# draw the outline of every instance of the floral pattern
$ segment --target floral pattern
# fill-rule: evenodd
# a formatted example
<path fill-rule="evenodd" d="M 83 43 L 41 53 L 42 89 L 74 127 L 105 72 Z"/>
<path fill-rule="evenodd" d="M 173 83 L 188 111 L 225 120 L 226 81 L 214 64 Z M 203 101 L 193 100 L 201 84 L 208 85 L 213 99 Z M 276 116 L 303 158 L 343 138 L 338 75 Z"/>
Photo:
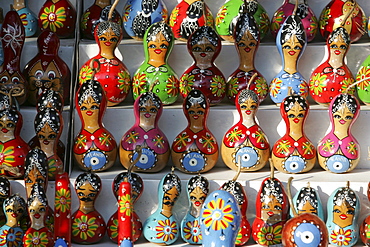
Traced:
<path fill-rule="evenodd" d="M 3 27 L 2 30 L 3 35 L 2 40 L 5 44 L 4 48 L 5 47 L 11 47 L 12 50 L 15 55 L 17 53 L 16 50 L 16 49 L 22 46 L 24 42 L 24 35 L 20 26 L 16 25 L 14 26 L 8 25 L 7 29 Z"/>
<path fill-rule="evenodd" d="M 354 79 L 353 78 L 349 78 L 347 79 L 346 79 L 342 81 L 341 92 L 347 93 L 350 94 L 354 94 L 354 87 L 352 87 L 349 89 L 349 86 L 353 84 L 354 83 Z M 348 89 L 348 92 L 345 91 L 347 91 Z"/>
<path fill-rule="evenodd" d="M 7 166 L 12 167 L 14 162 L 15 162 L 14 150 L 14 146 L 10 146 L 6 147 L 2 144 L 0 144 L 0 165 L 3 165 Z"/>
<path fill-rule="evenodd" d="M 55 206 L 56 210 L 60 211 L 63 213 L 68 212 L 66 211 L 70 210 L 71 202 L 71 195 L 70 190 L 66 190 L 65 188 L 61 188 L 61 189 L 56 191 L 55 204 Z"/>
<path fill-rule="evenodd" d="M 181 94 L 186 95 L 191 91 L 194 83 L 194 75 L 186 74 L 185 74 L 181 77 L 180 82 L 180 90 Z"/>
<path fill-rule="evenodd" d="M 173 75 L 168 78 L 166 86 L 167 94 L 171 97 L 176 97 L 178 95 L 179 91 L 179 82 L 177 78 Z"/>
<path fill-rule="evenodd" d="M 242 130 L 239 130 L 237 127 L 233 129 L 226 137 L 227 137 L 227 141 L 232 143 L 237 142 L 242 138 L 243 134 Z"/>
<path fill-rule="evenodd" d="M 24 242 L 26 247 L 45 247 L 49 245 L 49 240 L 47 235 L 46 232 L 41 232 L 35 231 L 27 234 Z"/>
<path fill-rule="evenodd" d="M 98 228 L 98 224 L 95 223 L 96 219 L 95 217 L 88 218 L 86 215 L 82 215 L 81 218 L 77 218 L 73 220 L 72 227 L 72 232 L 73 236 L 76 236 L 83 240 L 87 240 L 89 238 L 93 238 L 95 235 L 95 233 Z"/>
<path fill-rule="evenodd" d="M 260 96 L 264 96 L 268 93 L 268 89 L 266 81 L 263 77 L 258 77 L 255 82 L 256 86 L 256 93 Z"/>
<path fill-rule="evenodd" d="M 22 22 L 23 26 L 27 26 L 28 24 L 27 15 L 28 14 L 24 13 L 20 15 L 19 16 Z"/>
<path fill-rule="evenodd" d="M 370 66 L 365 66 L 361 67 L 356 77 L 356 81 L 359 81 L 364 79 L 370 77 Z M 367 80 L 360 82 L 357 87 L 361 90 L 365 90 L 369 85 L 370 83 L 370 79 L 367 79 Z"/>
<path fill-rule="evenodd" d="M 109 227 L 110 233 L 111 231 L 110 235 L 111 234 L 110 236 L 113 240 L 114 239 L 118 238 L 118 220 L 119 219 L 115 218 L 112 223 Z"/>
<path fill-rule="evenodd" d="M 131 4 L 127 4 L 124 9 L 123 18 L 122 16 L 123 22 L 127 22 L 128 20 L 129 15 L 131 10 Z"/>
<path fill-rule="evenodd" d="M 81 23 L 81 29 L 84 30 L 88 27 L 87 26 L 88 19 L 91 13 L 92 12 L 88 11 L 86 12 L 85 12 L 82 18 Z"/>
<path fill-rule="evenodd" d="M 222 230 L 228 228 L 230 223 L 234 220 L 234 216 L 232 213 L 232 209 L 231 205 L 225 203 L 224 199 L 220 198 L 217 198 L 217 201 L 213 200 L 208 203 L 205 207 L 202 214 L 202 218 L 204 219 L 204 223 L 207 228 L 211 228 L 216 231 Z"/>
<path fill-rule="evenodd" d="M 228 84 L 227 94 L 230 98 L 231 97 L 235 96 L 238 92 L 238 78 L 234 77 L 229 80 L 227 84 Z"/>
<path fill-rule="evenodd" d="M 131 198 L 130 194 L 127 194 L 122 196 L 119 202 L 119 207 L 120 213 L 122 213 L 126 215 L 127 216 L 131 216 L 132 212 L 131 202 Z"/>
<path fill-rule="evenodd" d="M 147 81 L 146 80 L 146 74 L 144 73 L 137 73 L 133 78 L 133 83 L 132 88 L 133 86 L 133 91 L 134 95 L 140 95 L 141 93 L 144 89 Z"/>
<path fill-rule="evenodd" d="M 319 72 L 310 79 L 310 90 L 313 91 L 314 94 L 317 95 L 321 94 L 323 91 L 324 87 L 326 87 L 326 81 L 327 77 L 326 75 L 322 75 Z"/>
<path fill-rule="evenodd" d="M 216 96 L 217 94 L 217 97 L 221 97 L 225 91 L 225 81 L 223 77 L 219 75 L 217 75 L 212 78 L 211 89 L 212 94 Z"/>
<path fill-rule="evenodd" d="M 128 93 L 128 92 L 130 88 L 130 76 L 126 71 L 122 71 L 124 72 L 118 73 L 119 80 L 118 78 L 118 88 L 124 93 Z"/>
<path fill-rule="evenodd" d="M 172 27 L 174 27 L 176 19 L 177 19 L 177 16 L 179 12 L 179 8 L 175 8 L 172 12 L 169 19 L 169 25 Z"/>
<path fill-rule="evenodd" d="M 217 14 L 215 21 L 216 21 L 215 25 L 218 26 L 216 25 L 220 25 L 225 18 L 227 13 L 227 8 L 224 6 Z"/>
<path fill-rule="evenodd" d="M 279 78 L 274 78 L 270 85 L 270 93 L 272 97 L 276 97 L 278 93 L 279 94 L 281 90 L 281 88 L 282 80 L 278 79 Z"/>
<path fill-rule="evenodd" d="M 266 227 L 264 225 L 257 234 L 258 244 L 266 246 L 278 244 L 281 244 L 282 240 L 282 226 L 280 225 L 274 226 L 270 225 Z"/>
<path fill-rule="evenodd" d="M 0 246 L 17 247 L 22 245 L 23 232 L 21 230 L 12 228 L 10 228 L 5 230 L 4 230 L 0 236 Z"/>
<path fill-rule="evenodd" d="M 85 82 L 86 81 L 94 79 L 92 78 L 93 72 L 92 68 L 90 66 L 84 65 L 81 69 L 79 75 L 79 83 L 81 84 Z"/>
<path fill-rule="evenodd" d="M 172 221 L 171 223 L 170 219 L 165 219 L 167 220 L 160 220 L 159 219 L 158 224 L 155 228 L 156 232 L 157 230 L 156 237 L 157 239 L 161 239 L 164 241 L 162 242 L 167 242 L 171 240 L 175 239 L 176 236 L 178 231 L 176 221 Z"/>
<path fill-rule="evenodd" d="M 185 234 L 184 233 L 184 238 L 187 240 L 194 242 L 192 243 L 200 244 L 202 240 L 202 236 L 199 221 L 197 220 L 193 220 L 195 221 L 190 221 L 186 222 L 186 223 L 183 230 Z"/>
<path fill-rule="evenodd" d="M 274 32 L 278 31 L 280 27 L 280 24 L 283 23 L 284 19 L 284 11 L 281 10 L 277 12 L 275 17 L 274 17 L 272 22 L 271 25 L 271 30 Z"/>
<path fill-rule="evenodd" d="M 57 28 L 61 28 L 65 25 L 62 23 L 66 21 L 66 17 L 65 8 L 61 7 L 57 9 L 55 9 L 55 5 L 51 5 L 50 8 L 48 7 L 45 8 L 43 13 L 40 15 L 40 19 L 42 23 L 42 27 L 45 29 L 50 28 L 51 32 L 56 32 Z"/>
<path fill-rule="evenodd" d="M 270 25 L 269 17 L 268 17 L 267 13 L 263 12 L 264 13 L 261 13 L 260 17 L 260 21 L 259 28 L 262 35 L 267 33 Z"/>
<path fill-rule="evenodd" d="M 327 20 L 331 19 L 330 18 L 331 10 L 332 9 L 328 8 L 325 10 L 324 11 L 320 17 L 320 19 L 319 23 L 320 29 L 324 29 L 327 24 Z"/>
<path fill-rule="evenodd" d="M 351 234 L 352 230 L 351 229 L 347 229 L 346 232 L 342 227 L 341 229 L 340 227 L 338 231 L 333 230 L 330 235 L 330 239 L 332 244 L 334 244 L 338 246 L 345 246 L 349 245 L 352 239 Z"/>
<path fill-rule="evenodd" d="M 289 148 L 292 147 L 291 143 L 287 140 L 283 140 L 279 142 L 276 145 L 276 149 L 277 153 L 286 154 L 284 155 L 289 154 Z"/>

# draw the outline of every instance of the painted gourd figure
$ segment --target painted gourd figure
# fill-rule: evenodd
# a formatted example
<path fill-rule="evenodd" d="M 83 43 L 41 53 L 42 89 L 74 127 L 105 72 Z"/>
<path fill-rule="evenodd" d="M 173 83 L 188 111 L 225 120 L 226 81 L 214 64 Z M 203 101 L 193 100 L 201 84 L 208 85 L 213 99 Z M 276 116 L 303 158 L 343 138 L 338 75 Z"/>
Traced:
<path fill-rule="evenodd" d="M 168 18 L 168 11 L 165 4 L 163 0 L 128 0 L 124 6 L 123 21 L 123 25 L 125 30 L 128 35 L 136 40 L 143 40 L 145 34 L 147 30 L 152 24 L 163 21 L 163 22 L 167 22 Z"/>
<path fill-rule="evenodd" d="M 307 37 L 307 42 L 311 42 L 315 37 L 318 30 L 318 21 L 314 13 L 308 4 L 306 0 L 299 0 L 298 3 L 297 14 L 301 20 Z M 279 30 L 281 26 L 285 21 L 287 16 L 291 15 L 296 5 L 296 0 L 284 0 L 284 3 L 275 12 L 271 22 L 271 32 L 274 38 L 276 37 Z"/>
<path fill-rule="evenodd" d="M 95 0 L 94 4 L 93 4 L 85 10 L 81 17 L 81 23 L 80 27 L 83 38 L 90 39 L 94 40 L 94 32 L 95 28 L 100 22 L 107 21 L 109 12 L 112 6 L 111 4 L 111 0 Z M 114 10 L 112 17 L 112 21 L 120 24 L 122 23 L 122 19 L 120 13 L 116 10 Z"/>
<path fill-rule="evenodd" d="M 35 35 L 38 29 L 38 20 L 36 15 L 28 8 L 26 0 L 14 0 L 13 3 L 13 8 L 16 10 L 20 17 L 22 21 L 22 23 L 25 29 L 25 36 L 27 37 L 31 37 Z"/>
<path fill-rule="evenodd" d="M 262 5 L 256 0 L 226 0 L 224 4 L 220 8 L 216 16 L 215 21 L 215 28 L 218 33 L 223 39 L 227 41 L 234 42 L 235 38 L 233 34 L 235 29 L 238 25 L 236 24 L 238 20 L 243 13 L 248 12 L 249 14 L 249 19 L 252 15 L 255 22 L 255 24 L 260 32 L 260 38 L 263 39 L 269 30 L 270 22 L 268 15 L 266 11 Z"/>
<path fill-rule="evenodd" d="M 3 205 L 5 200 L 10 197 L 10 192 L 11 188 L 9 180 L 6 177 L 0 176 L 0 227 L 2 227 L 6 222 L 6 217 L 5 212 L 3 209 Z"/>
<path fill-rule="evenodd" d="M 236 240 L 241 221 L 241 213 L 237 202 L 233 195 L 226 191 L 222 190 L 216 190 L 211 193 L 206 199 L 202 207 L 201 214 L 201 230 L 203 238 L 203 242 L 202 247 L 234 247 Z"/>
<path fill-rule="evenodd" d="M 228 167 L 234 170 L 238 170 L 240 165 L 241 171 L 254 171 L 262 169 L 266 164 L 270 156 L 270 146 L 267 137 L 256 121 L 256 115 L 259 104 L 258 96 L 252 91 L 244 88 L 237 96 L 235 104 L 240 117 L 239 121 L 225 133 L 221 146 L 221 155 L 224 162 Z"/>
<path fill-rule="evenodd" d="M 345 62 L 345 57 L 350 46 L 350 42 L 349 36 L 345 28 L 339 27 L 332 32 L 327 41 L 327 48 L 329 55 L 328 59 L 320 65 L 312 72 L 309 84 L 310 84 L 310 93 L 313 99 L 319 104 L 328 105 L 334 97 L 341 93 L 344 93 L 351 84 L 354 83 L 354 78 L 351 72 Z M 349 93 L 353 94 L 355 89 L 350 89 Z"/>
<path fill-rule="evenodd" d="M 134 173 L 126 172 L 122 172 L 115 177 L 112 184 L 112 189 L 115 197 L 118 201 L 119 193 L 119 189 L 120 183 L 127 179 L 131 186 L 131 196 L 132 206 L 138 200 L 142 193 L 144 188 L 144 184 L 142 178 L 138 174 Z M 118 243 L 118 211 L 116 211 L 110 218 L 107 223 L 107 234 L 111 241 Z M 137 214 L 133 208 L 132 214 L 133 234 L 132 238 L 133 242 L 136 242 L 142 234 L 142 222 Z"/>
<path fill-rule="evenodd" d="M 370 87 L 370 56 L 368 56 L 361 65 L 356 76 L 356 82 L 357 93 L 360 100 L 367 105 L 370 105 L 370 93 L 369 95 Z M 362 80 L 362 82 L 358 81 Z"/>
<path fill-rule="evenodd" d="M 2 45 L 2 42 L 0 42 L 0 67 L 3 64 L 4 60 L 4 53 Z M 3 21 L 4 21 L 3 10 L 0 6 L 0 33 L 1 33 Z"/>
<path fill-rule="evenodd" d="M 69 0 L 46 0 L 40 10 L 38 16 L 38 26 L 40 27 L 41 31 L 45 30 L 49 30 L 57 34 L 59 38 L 69 38 L 73 36 L 75 32 L 75 29 L 77 14 L 76 10 Z"/>
<path fill-rule="evenodd" d="M 181 183 L 180 178 L 173 172 L 174 168 L 172 171 L 164 176 L 161 180 L 158 185 L 158 207 L 156 211 L 148 217 L 144 223 L 143 232 L 145 239 L 152 243 L 164 245 L 169 245 L 175 242 L 178 238 L 180 234 L 178 221 L 172 211 L 173 207 L 179 196 L 181 192 Z"/>
<path fill-rule="evenodd" d="M 319 143 L 317 148 L 318 152 L 318 160 L 321 167 L 328 171 L 335 173 L 344 173 L 353 170 L 359 162 L 360 158 L 360 145 L 351 133 L 351 128 L 358 116 L 360 111 L 360 107 L 359 103 L 355 97 L 349 94 L 338 94 L 332 101 L 329 107 L 329 114 L 331 125 L 331 130 Z"/>
<path fill-rule="evenodd" d="M 189 244 L 202 244 L 202 240 L 203 238 L 202 233 L 200 227 L 200 215 L 203 204 L 209 192 L 209 183 L 206 177 L 202 176 L 198 174 L 190 178 L 187 184 L 187 195 L 190 205 L 189 209 L 181 222 L 181 227 L 180 225 L 181 232 L 181 236 L 184 241 Z"/>
<path fill-rule="evenodd" d="M 370 246 L 370 215 L 367 215 L 365 219 L 364 218 L 360 226 L 359 234 L 362 241 L 366 246 Z M 367 197 L 370 202 L 370 183 L 368 183 L 367 192 Z"/>
<path fill-rule="evenodd" d="M 81 84 L 88 80 L 97 80 L 103 87 L 107 97 L 107 106 L 113 106 L 122 102 L 126 97 L 131 86 L 131 80 L 129 72 L 127 68 L 121 60 L 116 57 L 115 51 L 122 38 L 122 28 L 119 24 L 112 21 L 112 17 L 114 9 L 112 5 L 109 14 L 108 21 L 104 21 L 98 24 L 94 32 L 95 40 L 99 47 L 99 54 L 88 60 L 81 68 L 79 74 L 79 83 Z M 90 65 L 93 60 L 98 60 L 100 65 L 99 71 L 95 71 Z"/>
<path fill-rule="evenodd" d="M 194 62 L 183 74 L 180 79 L 180 93 L 184 99 L 192 89 L 197 89 L 202 91 L 209 100 L 211 105 L 219 104 L 225 96 L 226 92 L 226 82 L 223 74 L 214 63 L 221 50 L 221 39 L 212 27 L 205 26 L 197 29 L 190 37 L 187 43 L 187 47 L 190 54 L 194 60 Z"/>
<path fill-rule="evenodd" d="M 291 181 L 294 179 L 291 176 L 288 181 L 288 194 L 291 211 L 291 217 L 285 224 L 283 228 L 282 239 L 282 245 L 285 247 L 313 247 L 328 246 L 328 238 L 329 236 L 324 220 L 317 215 L 318 211 L 318 208 L 314 208 L 314 206 L 309 204 L 309 207 L 297 211 L 291 195 Z M 306 193 L 306 197 L 312 197 L 307 189 L 304 193 Z M 313 203 L 315 203 L 317 207 L 317 201 Z"/>
<path fill-rule="evenodd" d="M 136 121 L 134 126 L 129 129 L 122 137 L 120 145 L 120 161 L 123 166 L 128 169 L 133 160 L 137 158 L 138 154 L 136 149 L 139 145 L 142 149 L 142 153 L 139 160 L 132 169 L 133 171 L 146 172 L 157 172 L 163 169 L 168 162 L 170 155 L 170 148 L 169 143 L 164 133 L 159 129 L 158 124 L 160 118 L 163 110 L 163 107 L 160 98 L 155 93 L 149 92 L 145 92 L 136 99 L 134 105 L 134 112 Z"/>
<path fill-rule="evenodd" d="M 308 84 L 298 70 L 298 62 L 303 53 L 307 43 L 305 31 L 301 20 L 297 14 L 293 14 L 287 18 L 278 33 L 276 40 L 277 47 L 282 59 L 282 70 L 272 79 L 270 86 L 270 95 L 273 102 L 279 104 L 289 95 L 290 87 L 293 94 L 301 95 L 306 98 L 308 94 Z"/>
<path fill-rule="evenodd" d="M 260 189 L 257 194 L 256 203 L 256 218 L 253 223 L 252 228 L 252 237 L 256 243 L 262 246 L 274 246 L 282 243 L 282 229 L 288 218 L 289 208 L 288 197 L 282 184 L 273 174 L 273 167 L 270 163 L 272 173 L 269 178 L 263 179 Z"/>
<path fill-rule="evenodd" d="M 38 50 L 38 54 L 27 63 L 23 72 L 26 77 L 28 88 L 28 102 L 32 105 L 36 105 L 38 98 L 43 91 L 47 89 L 51 89 L 61 94 L 65 103 L 68 104 L 70 95 L 71 73 L 67 64 L 59 57 L 58 52 L 60 44 L 60 41 L 57 35 L 51 31 L 45 30 L 39 36 L 37 40 Z"/>
<path fill-rule="evenodd" d="M 33 187 L 30 196 L 27 201 L 29 218 L 30 216 L 31 225 L 25 233 L 23 238 L 23 242 L 24 246 L 45 247 L 50 247 L 54 246 L 53 234 L 45 224 L 46 216 L 48 212 L 48 202 L 45 191 L 41 184 L 37 183 L 33 185 Z"/>
<path fill-rule="evenodd" d="M 341 187 L 337 189 L 332 193 L 328 199 L 327 210 L 328 214 L 326 224 L 329 234 L 329 244 L 332 246 L 354 246 L 358 240 L 359 236 L 359 228 L 358 219 L 360 211 L 360 200 L 356 192 L 349 187 L 349 181 L 347 187 Z"/>
<path fill-rule="evenodd" d="M 0 90 L 4 92 L 9 93 L 13 89 L 17 95 L 17 102 L 21 105 L 25 102 L 26 98 L 27 82 L 21 71 L 20 67 L 21 55 L 23 47 L 25 40 L 25 32 L 20 17 L 16 11 L 13 10 L 6 13 L 0 34 L 0 37 L 4 53 L 4 61 L 0 70 Z"/>
<path fill-rule="evenodd" d="M 203 173 L 208 171 L 214 167 L 218 159 L 219 151 L 217 141 L 213 134 L 209 130 L 206 123 L 209 110 L 209 102 L 203 93 L 198 90 L 192 90 L 185 99 L 183 105 L 183 110 L 188 122 L 188 126 L 176 136 L 173 142 L 171 155 L 173 164 L 181 171 L 188 173 Z"/>
<path fill-rule="evenodd" d="M 164 105 L 168 105 L 174 103 L 177 99 L 179 92 L 179 83 L 177 75 L 168 63 L 168 58 L 174 45 L 174 38 L 170 27 L 164 22 L 157 22 L 149 27 L 145 33 L 143 44 L 145 56 L 145 60 L 137 70 L 132 80 L 133 98 L 136 99 L 142 93 L 150 91 L 156 93 Z"/>
<path fill-rule="evenodd" d="M 27 208 L 25 200 L 17 194 L 15 194 L 4 200 L 4 204 L 2 206 L 1 210 L 4 210 L 6 217 L 6 224 L 0 227 L 0 231 L 1 245 L 4 246 L 22 247 L 23 246 L 22 242 L 24 234 L 24 231 L 20 228 L 19 224 L 21 219 L 27 212 Z"/>
<path fill-rule="evenodd" d="M 58 142 L 63 128 L 63 119 L 61 114 L 56 109 L 52 108 L 45 108 L 36 113 L 34 124 L 34 127 L 38 141 L 40 145 L 41 150 L 46 154 L 48 161 L 48 174 L 49 180 L 54 180 L 57 170 L 64 170 L 64 165 L 61 158 L 58 156 L 57 149 Z"/>
<path fill-rule="evenodd" d="M 304 132 L 304 124 L 309 111 L 309 106 L 307 100 L 301 96 L 297 95 L 289 96 L 284 99 L 280 107 L 280 111 L 286 126 L 286 131 L 284 136 L 277 140 L 272 149 L 272 159 L 274 167 L 278 170 L 285 173 L 303 173 L 309 171 L 314 167 L 316 160 L 316 149 L 310 140 L 306 136 Z"/>
<path fill-rule="evenodd" d="M 169 24 L 173 31 L 175 38 L 183 41 L 187 41 L 192 33 L 200 27 L 205 26 L 213 26 L 214 21 L 212 13 L 208 7 L 203 0 L 183 0 L 178 3 L 171 13 L 169 20 Z"/>
<path fill-rule="evenodd" d="M 94 205 L 95 201 L 101 190 L 102 185 L 100 177 L 94 173 L 90 172 L 84 172 L 79 175 L 76 179 L 75 184 L 75 189 L 79 202 L 79 209 L 73 213 L 72 218 L 72 242 L 79 244 L 91 244 L 99 242 L 104 236 L 106 231 L 106 225 L 104 220 L 100 213 L 96 210 Z"/>
<path fill-rule="evenodd" d="M 102 171 L 108 169 L 113 166 L 117 156 L 117 145 L 115 139 L 109 131 L 105 129 L 102 121 L 106 108 L 107 102 L 105 93 L 99 81 L 93 80 L 88 80 L 81 84 L 79 89 L 76 94 L 75 103 L 81 122 L 81 128 L 75 139 L 73 150 L 75 160 L 79 167 L 85 170 L 90 169 L 93 171 Z"/>
<path fill-rule="evenodd" d="M 254 62 L 255 57 L 260 41 L 259 31 L 256 23 L 253 17 L 247 12 L 241 14 L 235 25 L 234 40 L 235 38 L 235 46 L 239 56 L 239 67 L 229 76 L 227 83 L 227 96 L 230 101 L 234 103 L 237 95 L 241 90 L 247 88 L 253 91 L 257 94 L 259 103 L 263 101 L 268 96 L 268 85 L 265 79 L 261 73 L 255 69 Z M 250 83 L 251 77 L 253 79 Z"/>
<path fill-rule="evenodd" d="M 355 42 L 361 38 L 366 32 L 366 16 L 363 10 L 359 4 L 354 0 L 331 0 L 322 11 L 319 20 L 319 29 L 322 36 L 326 40 L 335 29 L 343 25 L 350 37 L 351 42 Z"/>

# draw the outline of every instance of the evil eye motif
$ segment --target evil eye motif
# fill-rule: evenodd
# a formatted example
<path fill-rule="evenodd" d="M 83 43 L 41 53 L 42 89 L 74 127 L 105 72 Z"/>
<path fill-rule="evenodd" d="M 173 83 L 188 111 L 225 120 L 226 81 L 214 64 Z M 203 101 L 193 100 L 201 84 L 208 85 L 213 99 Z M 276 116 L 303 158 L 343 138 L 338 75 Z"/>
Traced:
<path fill-rule="evenodd" d="M 143 169 L 147 169 L 151 168 L 155 165 L 156 159 L 155 153 L 150 149 L 146 148 L 142 148 L 142 153 L 138 162 L 135 164 L 138 168 Z M 138 154 L 137 152 L 134 152 L 133 157 L 132 159 L 134 160 L 137 158 Z"/>
<path fill-rule="evenodd" d="M 305 163 L 304 159 L 298 156 L 291 156 L 287 158 L 285 162 L 285 168 L 288 172 L 293 173 L 297 173 L 302 172 L 305 166 Z"/>
<path fill-rule="evenodd" d="M 342 155 L 332 155 L 327 161 L 327 166 L 330 171 L 336 173 L 343 173 L 347 171 L 350 167 L 350 164 L 349 159 Z"/>
<path fill-rule="evenodd" d="M 60 239 L 57 239 L 54 246 L 61 247 L 67 247 L 68 245 L 67 244 L 63 239 L 59 238 Z"/>
<path fill-rule="evenodd" d="M 190 152 L 184 156 L 182 164 L 183 164 L 184 169 L 185 169 L 190 172 L 195 172 L 199 171 L 203 169 L 205 165 L 205 161 L 203 155 L 197 152 Z"/>
<path fill-rule="evenodd" d="M 101 169 L 107 162 L 107 160 L 105 154 L 99 151 L 91 151 L 87 153 L 83 159 L 83 163 L 84 163 L 86 167 L 90 168 L 90 166 L 93 171 L 96 170 Z"/>
<path fill-rule="evenodd" d="M 320 242 L 321 234 L 320 236 L 320 231 L 314 224 L 308 223 L 302 223 L 295 229 L 293 238 L 294 238 L 295 245 L 300 247 L 304 246 L 311 247 L 315 247 L 319 246 Z"/>
<path fill-rule="evenodd" d="M 243 147 L 237 151 L 235 159 L 236 164 L 238 164 L 240 160 L 240 162 L 242 167 L 250 168 L 251 167 L 257 164 L 258 159 L 258 155 L 256 151 L 253 148 L 249 147 Z"/>

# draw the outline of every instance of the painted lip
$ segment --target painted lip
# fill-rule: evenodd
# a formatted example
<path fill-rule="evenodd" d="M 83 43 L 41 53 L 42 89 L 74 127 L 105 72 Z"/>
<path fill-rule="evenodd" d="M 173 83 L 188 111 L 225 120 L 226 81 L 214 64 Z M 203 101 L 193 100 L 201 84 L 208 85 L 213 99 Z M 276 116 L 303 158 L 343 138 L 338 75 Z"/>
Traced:
<path fill-rule="evenodd" d="M 16 218 L 18 215 L 19 214 L 13 213 L 10 215 L 14 218 Z"/>
<path fill-rule="evenodd" d="M 7 133 L 9 130 L 5 128 L 3 128 L 0 130 L 4 133 Z"/>
<path fill-rule="evenodd" d="M 146 113 L 143 115 L 147 118 L 150 118 L 152 116 L 150 115 L 152 114 Z"/>
<path fill-rule="evenodd" d="M 298 124 L 299 120 L 298 118 L 294 118 L 293 120 L 296 124 L 297 122 Z"/>
<path fill-rule="evenodd" d="M 246 52 L 250 52 L 251 50 L 251 48 L 247 47 L 244 49 Z"/>
<path fill-rule="evenodd" d="M 194 115 L 193 117 L 196 121 L 199 117 L 199 115 Z"/>
<path fill-rule="evenodd" d="M 267 215 L 270 217 L 271 217 L 275 214 L 271 211 L 270 211 L 266 213 L 268 214 Z"/>
<path fill-rule="evenodd" d="M 250 115 L 251 114 L 251 110 L 247 110 L 245 111 L 247 115 Z"/>
<path fill-rule="evenodd" d="M 344 214 L 342 214 L 339 216 L 341 220 L 346 220 L 347 218 L 348 217 Z"/>
<path fill-rule="evenodd" d="M 157 54 L 161 54 L 162 52 L 163 51 L 159 49 L 155 49 L 154 52 Z"/>
<path fill-rule="evenodd" d="M 48 145 L 50 142 L 48 140 L 44 140 L 43 143 L 43 144 Z"/>
<path fill-rule="evenodd" d="M 200 53 L 201 58 L 202 57 L 204 57 L 208 54 L 204 53 Z"/>
<path fill-rule="evenodd" d="M 339 121 L 339 123 L 343 125 L 344 123 L 345 125 L 346 121 L 342 119 L 342 120 Z"/>
<path fill-rule="evenodd" d="M 33 216 L 37 219 L 38 219 L 42 216 L 38 213 L 37 213 Z"/>
<path fill-rule="evenodd" d="M 292 56 L 296 54 L 296 52 L 294 51 L 289 51 L 288 54 Z"/>
<path fill-rule="evenodd" d="M 336 50 L 333 52 L 337 55 L 341 54 L 341 51 L 337 50 Z"/>
<path fill-rule="evenodd" d="M 197 201 L 193 204 L 195 204 L 195 206 L 199 207 L 201 204 L 199 201 Z"/>
<path fill-rule="evenodd" d="M 106 42 L 104 43 L 106 46 L 110 46 L 111 44 L 111 42 Z"/>
<path fill-rule="evenodd" d="M 92 111 L 88 111 L 85 113 L 89 116 L 93 115 L 93 112 Z"/>

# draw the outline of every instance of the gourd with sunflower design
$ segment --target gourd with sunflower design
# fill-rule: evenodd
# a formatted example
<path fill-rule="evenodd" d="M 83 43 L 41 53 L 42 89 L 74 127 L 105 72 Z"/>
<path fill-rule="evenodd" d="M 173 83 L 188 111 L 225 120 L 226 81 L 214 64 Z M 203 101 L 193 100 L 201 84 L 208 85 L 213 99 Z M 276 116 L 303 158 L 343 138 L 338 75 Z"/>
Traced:
<path fill-rule="evenodd" d="M 370 56 L 368 56 L 363 62 L 360 67 L 357 73 L 356 78 L 356 82 L 360 81 L 362 81 L 357 84 L 357 93 L 360 100 L 367 105 L 369 105 L 370 103 L 370 93 L 369 95 L 370 87 Z"/>

